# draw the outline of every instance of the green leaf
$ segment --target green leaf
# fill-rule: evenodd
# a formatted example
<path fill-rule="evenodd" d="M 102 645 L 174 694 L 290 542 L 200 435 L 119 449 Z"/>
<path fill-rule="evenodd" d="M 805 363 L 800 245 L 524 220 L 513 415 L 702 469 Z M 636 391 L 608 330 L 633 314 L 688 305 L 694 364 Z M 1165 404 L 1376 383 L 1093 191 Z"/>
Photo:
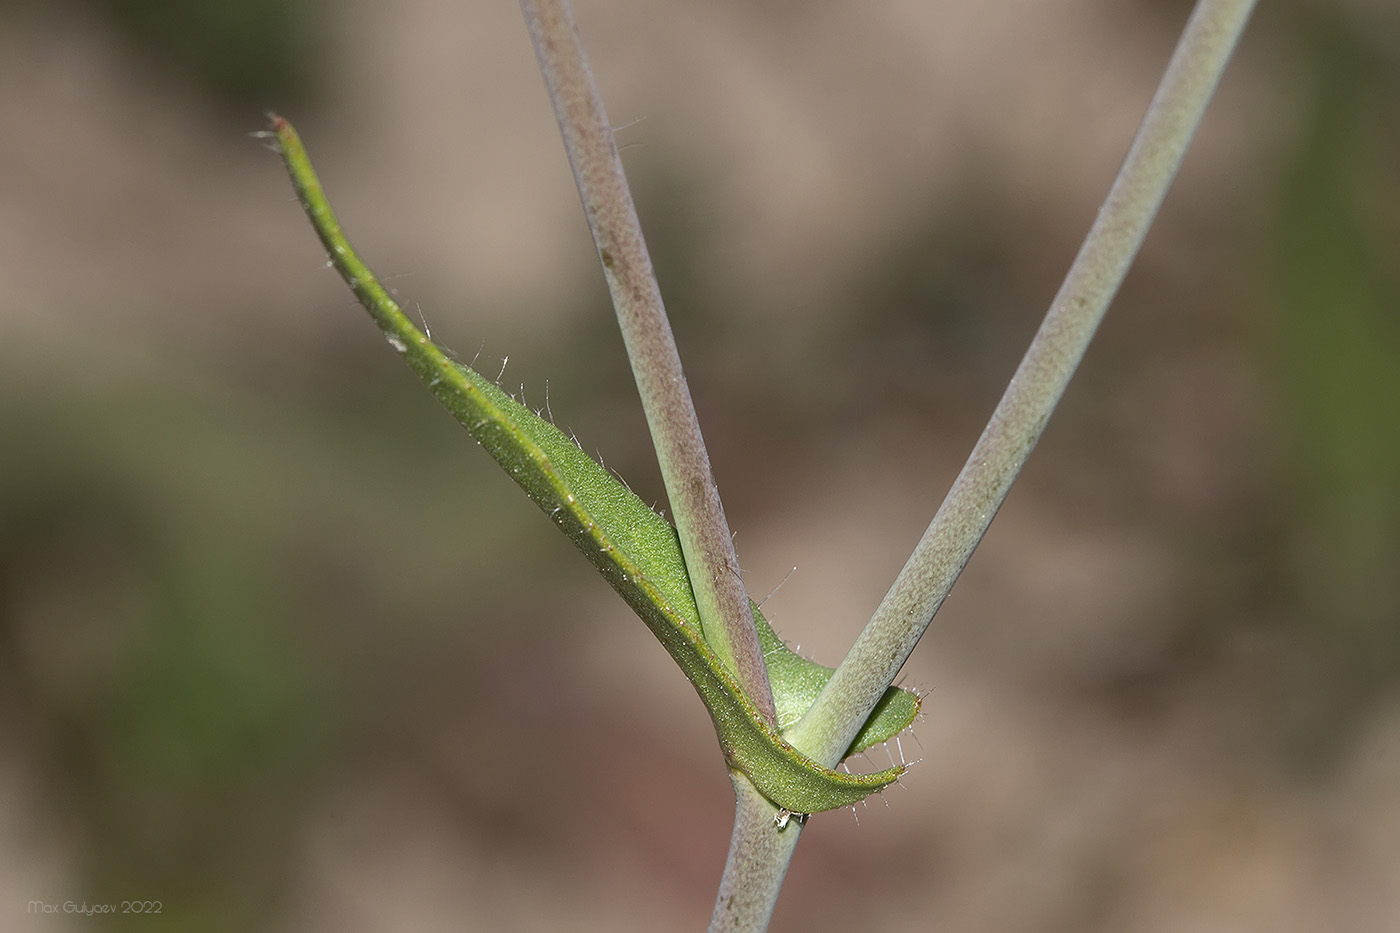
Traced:
<path fill-rule="evenodd" d="M 353 250 L 340 229 L 295 130 L 284 119 L 272 117 L 272 128 L 300 199 L 334 265 L 395 348 L 438 399 L 576 545 L 653 632 L 693 684 L 710 713 L 728 764 L 745 773 L 772 802 L 793 813 L 812 813 L 850 805 L 898 780 L 903 766 L 863 776 L 825 768 L 798 752 L 763 718 L 702 637 L 696 605 L 675 530 L 559 430 L 472 369 L 449 358 L 412 324 Z M 782 725 L 796 722 L 833 671 L 799 657 L 785 647 L 754 607 Z M 911 693 L 892 688 L 849 751 L 886 740 L 908 726 L 918 713 L 919 699 Z"/>
<path fill-rule="evenodd" d="M 805 714 L 834 672 L 833 668 L 827 667 L 797 655 L 775 633 L 756 605 L 753 612 L 773 688 L 780 732 L 794 724 Z M 843 756 L 845 758 L 893 738 L 913 723 L 920 711 L 921 701 L 913 691 L 892 686 L 888 688 Z"/>

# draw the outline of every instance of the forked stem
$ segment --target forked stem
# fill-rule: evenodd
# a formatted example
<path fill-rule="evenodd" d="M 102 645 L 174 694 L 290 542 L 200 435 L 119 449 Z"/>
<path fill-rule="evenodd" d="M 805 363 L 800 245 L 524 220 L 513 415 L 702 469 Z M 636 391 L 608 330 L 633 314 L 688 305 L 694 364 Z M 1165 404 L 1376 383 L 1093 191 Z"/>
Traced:
<path fill-rule="evenodd" d="M 520 0 L 605 275 L 644 408 L 698 608 L 704 637 L 770 724 L 776 720 L 771 687 L 728 526 L 683 370 L 613 135 L 581 45 L 568 0 Z"/>
<path fill-rule="evenodd" d="M 1254 5 L 1254 0 L 1199 0 L 1105 202 L 1047 315 L 967 462 L 915 550 L 856 642 L 805 716 L 785 736 L 798 750 L 832 768 L 912 651 L 989 526 L 1048 421 L 1139 248 L 1175 174 Z M 720 895 L 711 923 L 711 933 L 766 930 L 769 916 L 750 913 L 739 917 L 728 904 L 773 905 L 794 847 L 743 836 L 748 833 L 776 835 L 762 820 L 740 818 L 736 823 Z M 757 852 L 766 851 L 784 864 L 750 868 Z M 747 888 L 738 891 L 729 884 L 734 877 L 744 878 Z M 740 809 L 762 807 L 740 795 Z"/>

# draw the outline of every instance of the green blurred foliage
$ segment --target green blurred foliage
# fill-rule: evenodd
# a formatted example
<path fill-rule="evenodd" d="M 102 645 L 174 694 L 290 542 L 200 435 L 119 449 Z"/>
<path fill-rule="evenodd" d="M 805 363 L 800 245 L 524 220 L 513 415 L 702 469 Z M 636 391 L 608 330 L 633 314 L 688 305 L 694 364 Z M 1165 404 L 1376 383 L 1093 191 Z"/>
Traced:
<path fill-rule="evenodd" d="M 91 9 L 156 66 L 173 70 L 185 82 L 230 106 L 262 110 L 307 102 L 317 93 L 316 83 L 327 25 L 321 0 L 69 0 L 74 7 Z M 53 14 L 63 8 L 36 0 L 0 0 L 0 10 L 36 11 Z"/>
<path fill-rule="evenodd" d="M 481 483 L 469 481 L 474 447 L 388 353 L 371 360 L 302 360 L 292 381 L 166 369 L 151 374 L 95 365 L 60 386 L 18 364 L 0 382 L 0 493 L 0 699 L 20 720 L 27 754 L 47 772 L 50 804 L 83 828 L 88 899 L 161 898 L 184 929 L 239 930 L 262 926 L 287 881 L 288 831 L 312 808 L 332 762 L 397 715 L 393 704 L 485 675 L 471 650 L 443 650 L 507 615 L 487 595 L 463 612 L 457 604 L 484 577 L 526 577 L 537 537 L 549 537 L 549 524 L 480 457 Z M 509 615 L 528 640 L 533 606 L 523 599 Z"/>
<path fill-rule="evenodd" d="M 1378 694 L 1400 682 L 1400 391 L 1400 115 L 1400 66 L 1395 49 L 1335 8 L 1318 7 L 1300 15 L 1308 64 L 1296 150 L 1288 156 L 1271 226 L 1266 307 L 1261 309 L 1266 364 L 1275 394 L 1274 422 L 1280 459 L 1281 498 L 1275 503 L 1278 599 L 1301 634 L 1315 686 L 1297 702 L 1305 749 L 1330 744 Z"/>

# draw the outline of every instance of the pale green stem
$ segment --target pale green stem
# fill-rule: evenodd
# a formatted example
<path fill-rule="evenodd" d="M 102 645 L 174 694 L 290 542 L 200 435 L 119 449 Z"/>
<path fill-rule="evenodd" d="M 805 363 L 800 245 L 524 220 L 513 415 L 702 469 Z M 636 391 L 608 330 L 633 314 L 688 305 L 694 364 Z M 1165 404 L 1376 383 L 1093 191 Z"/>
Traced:
<path fill-rule="evenodd" d="M 733 673 L 762 715 L 775 722 L 772 692 L 731 537 L 684 374 L 611 129 L 585 57 L 568 0 L 520 0 L 606 278 L 648 422 L 707 643 Z"/>
<path fill-rule="evenodd" d="M 784 878 L 804 824 L 801 818 L 791 817 L 780 830 L 775 821 L 779 809 L 760 793 L 742 772 L 730 771 L 736 797 L 736 813 L 730 848 L 710 924 L 710 933 L 726 933 L 730 931 L 761 931 L 767 928 Z"/>
<path fill-rule="evenodd" d="M 802 720 L 786 734 L 791 744 L 820 763 L 833 767 L 917 643 L 996 514 L 1070 380 L 1156 214 L 1248 18 L 1255 0 L 1199 0 L 1110 192 L 1043 323 L 965 465 L 918 545 L 845 659 Z"/>
<path fill-rule="evenodd" d="M 989 423 L 933 521 L 873 617 L 810 710 L 786 735 L 796 748 L 828 767 L 834 766 L 927 627 L 995 515 L 1055 407 L 1151 224 L 1255 3 L 1251 0 L 1199 0 L 1115 182 L 1063 285 Z M 764 930 L 773 905 L 796 843 L 771 826 L 772 803 L 745 800 L 740 793 L 740 807 L 754 810 L 738 816 L 710 933 L 754 933 Z M 757 816 L 766 803 L 768 822 Z M 749 912 L 727 909 L 732 904 Z"/>

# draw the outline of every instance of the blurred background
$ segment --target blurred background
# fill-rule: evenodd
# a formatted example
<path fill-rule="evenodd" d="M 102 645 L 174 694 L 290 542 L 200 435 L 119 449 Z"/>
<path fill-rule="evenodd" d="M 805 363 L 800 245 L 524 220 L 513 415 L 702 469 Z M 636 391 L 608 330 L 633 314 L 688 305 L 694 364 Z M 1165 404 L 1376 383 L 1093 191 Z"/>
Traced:
<path fill-rule="evenodd" d="M 274 155 L 252 136 L 272 107 L 297 123 L 352 240 L 436 338 L 571 429 L 650 502 L 663 496 L 607 297 L 517 5 L 436 0 L 0 0 L 0 930 L 699 930 L 707 920 L 732 821 L 730 787 L 702 704 L 641 624 L 402 366 L 329 269 Z M 1160 219 L 1085 364 L 1006 507 L 904 673 L 930 696 L 904 755 L 923 760 L 883 801 L 809 822 L 772 929 L 1382 931 L 1400 926 L 1400 14 L 1387 0 L 1263 2 Z M 579 1 L 578 15 L 638 199 L 752 592 L 787 640 L 829 665 L 839 660 L 923 530 L 1020 356 L 1108 187 L 1190 7 L 1180 0 Z M 63 905 L 161 901 L 161 917 L 80 917 Z"/>

